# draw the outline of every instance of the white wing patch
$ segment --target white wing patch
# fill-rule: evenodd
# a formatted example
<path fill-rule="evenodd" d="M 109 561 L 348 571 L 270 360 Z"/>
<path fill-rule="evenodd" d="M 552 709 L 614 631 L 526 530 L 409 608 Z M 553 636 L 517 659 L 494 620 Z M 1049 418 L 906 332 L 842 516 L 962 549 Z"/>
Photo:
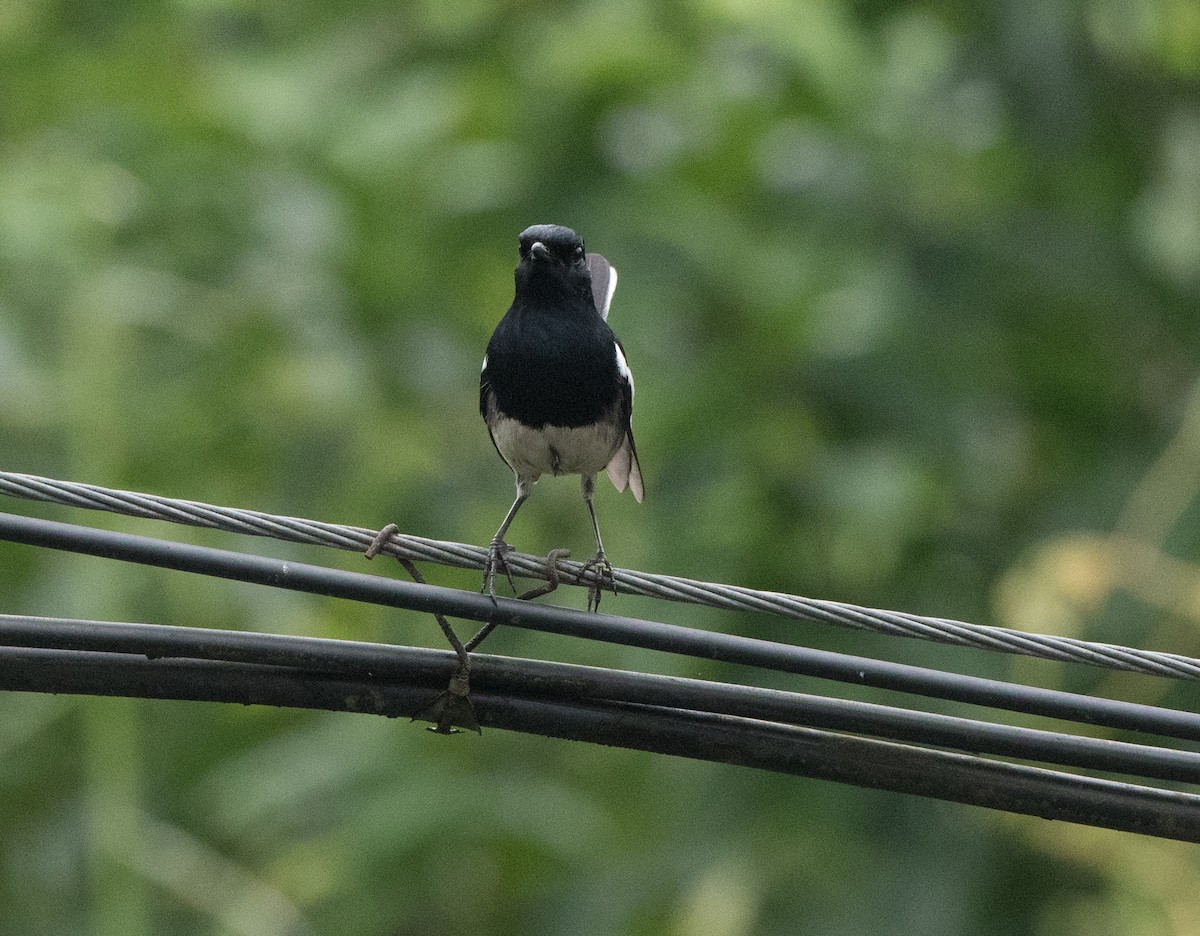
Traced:
<path fill-rule="evenodd" d="M 481 369 L 481 373 L 487 369 L 488 359 L 486 353 L 482 363 Z"/>
<path fill-rule="evenodd" d="M 619 344 L 615 344 L 616 361 L 619 374 L 624 381 L 629 384 L 632 401 L 634 394 L 634 379 L 621 348 Z"/>

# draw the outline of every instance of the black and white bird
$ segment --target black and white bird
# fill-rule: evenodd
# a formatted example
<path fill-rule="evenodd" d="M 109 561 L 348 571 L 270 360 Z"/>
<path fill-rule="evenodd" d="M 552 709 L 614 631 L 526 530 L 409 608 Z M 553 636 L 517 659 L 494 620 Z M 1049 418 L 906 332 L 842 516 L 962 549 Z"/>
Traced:
<path fill-rule="evenodd" d="M 605 321 L 617 281 L 616 271 L 600 254 L 588 254 L 577 232 L 555 224 L 531 225 L 519 235 L 520 261 L 515 272 L 515 298 L 489 340 L 480 378 L 480 411 L 497 452 L 516 475 L 516 498 L 490 544 L 483 586 L 493 597 L 496 571 L 506 570 L 504 537 L 515 516 L 541 475 L 580 474 L 582 492 L 592 523 L 598 552 L 587 565 L 611 576 L 593 504 L 595 474 L 604 469 L 619 492 L 629 488 L 638 502 L 643 501 L 644 489 L 631 427 L 634 382 L 622 347 Z M 591 601 L 598 605 L 599 589 L 595 589 Z"/>

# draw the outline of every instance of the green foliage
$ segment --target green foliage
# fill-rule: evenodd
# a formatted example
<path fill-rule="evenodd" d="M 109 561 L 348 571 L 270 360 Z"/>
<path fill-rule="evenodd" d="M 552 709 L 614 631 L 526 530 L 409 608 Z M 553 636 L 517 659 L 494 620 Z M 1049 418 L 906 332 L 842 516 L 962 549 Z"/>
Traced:
<path fill-rule="evenodd" d="M 649 498 L 597 496 L 606 544 L 616 564 L 1197 654 L 1198 539 L 1191 523 L 1199 403 L 1192 395 L 1200 349 L 1200 17 L 1186 0 L 1081 3 L 617 2 L 55 3 L 8 0 L 0 23 L 0 466 L 136 490 L 483 543 L 499 523 L 512 488 L 476 414 L 478 359 L 510 296 L 516 234 L 531 222 L 569 223 L 622 271 L 612 319 L 638 378 L 636 424 Z M 204 705 L 8 695 L 0 705 L 0 934 L 562 933 L 1156 933 L 1200 913 L 1195 855 L 1161 843 L 727 768 L 489 732 L 450 741 L 386 720 Z M 438 644 L 428 619 L 3 546 L 4 610 Z M 621 611 L 1153 701 L 1167 690 L 1146 680 L 1061 673 L 1057 667 L 619 598 Z M 526 551 L 587 547 L 590 534 L 575 484 L 547 479 L 521 514 L 510 540 Z M 490 650 L 732 678 L 716 666 L 502 632 Z M 429 569 L 434 580 L 474 588 L 474 576 Z M 162 534 L 224 544 L 228 539 L 175 527 Z M 82 520 L 146 531 L 145 523 L 89 515 Z M 292 549 L 310 561 L 361 562 Z"/>

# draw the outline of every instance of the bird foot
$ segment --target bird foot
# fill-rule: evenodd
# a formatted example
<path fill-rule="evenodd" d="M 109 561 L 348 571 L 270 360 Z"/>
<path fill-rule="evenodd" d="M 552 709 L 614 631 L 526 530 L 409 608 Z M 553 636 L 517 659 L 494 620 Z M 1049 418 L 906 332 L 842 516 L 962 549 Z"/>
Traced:
<path fill-rule="evenodd" d="M 590 571 L 595 570 L 598 574 L 589 582 L 588 591 L 588 612 L 598 612 L 602 592 L 607 584 L 615 596 L 617 593 L 613 576 L 613 568 L 603 550 L 599 550 L 595 556 L 581 567 L 580 572 L 581 579 Z"/>
<path fill-rule="evenodd" d="M 512 592 L 516 592 L 515 582 L 510 568 L 505 557 L 506 553 L 512 551 L 512 547 L 497 537 L 491 541 L 485 566 L 481 592 L 486 592 L 494 601 L 496 597 L 494 583 L 497 572 L 501 570 L 508 579 Z"/>
<path fill-rule="evenodd" d="M 439 694 L 427 705 L 414 715 L 413 721 L 421 720 L 435 722 L 426 730 L 445 735 L 457 733 L 462 729 L 472 730 L 480 734 L 482 733 L 473 705 L 469 697 L 469 668 L 464 665 L 459 667 L 451 677 L 448 688 Z"/>

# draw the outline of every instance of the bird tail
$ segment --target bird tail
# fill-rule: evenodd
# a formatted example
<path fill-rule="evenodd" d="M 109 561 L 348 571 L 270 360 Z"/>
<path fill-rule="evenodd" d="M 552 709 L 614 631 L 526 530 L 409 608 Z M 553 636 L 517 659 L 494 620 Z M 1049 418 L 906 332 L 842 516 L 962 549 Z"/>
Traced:
<path fill-rule="evenodd" d="M 628 486 L 638 504 L 644 500 L 643 482 L 632 434 L 627 433 L 618 449 L 606 467 L 607 474 L 618 491 L 623 492 Z"/>
<path fill-rule="evenodd" d="M 586 257 L 586 261 L 592 280 L 593 299 L 597 311 L 603 319 L 607 319 L 612 299 L 617 283 L 617 271 L 601 254 L 589 253 Z"/>

